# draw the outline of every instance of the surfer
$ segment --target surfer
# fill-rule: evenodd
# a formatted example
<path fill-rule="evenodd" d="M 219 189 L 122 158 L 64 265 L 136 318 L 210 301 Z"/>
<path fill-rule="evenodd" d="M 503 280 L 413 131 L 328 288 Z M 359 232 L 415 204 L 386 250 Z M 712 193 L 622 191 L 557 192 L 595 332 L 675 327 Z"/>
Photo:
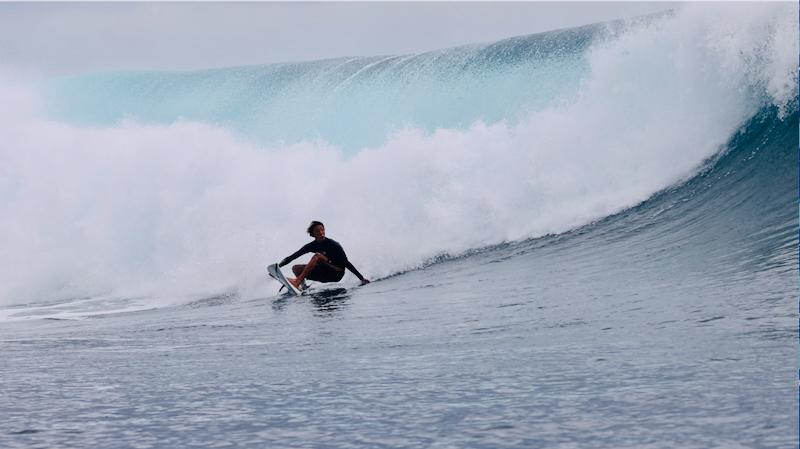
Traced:
<path fill-rule="evenodd" d="M 318 221 L 312 221 L 307 230 L 308 234 L 315 240 L 305 245 L 298 251 L 282 260 L 278 265 L 282 267 L 299 257 L 308 253 L 315 253 L 307 265 L 293 265 L 292 270 L 296 277 L 287 279 L 292 285 L 299 289 L 305 279 L 326 283 L 331 282 L 339 282 L 343 277 L 345 268 L 349 270 L 364 284 L 372 282 L 362 276 L 358 271 L 349 261 L 341 245 L 332 239 L 326 238 L 324 224 Z"/>

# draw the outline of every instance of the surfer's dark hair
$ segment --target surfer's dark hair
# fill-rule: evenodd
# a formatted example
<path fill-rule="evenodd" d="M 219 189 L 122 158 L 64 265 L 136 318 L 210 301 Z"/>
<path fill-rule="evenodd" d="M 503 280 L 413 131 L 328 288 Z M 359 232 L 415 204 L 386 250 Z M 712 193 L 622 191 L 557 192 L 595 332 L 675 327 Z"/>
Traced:
<path fill-rule="evenodd" d="M 308 228 L 307 227 L 307 232 L 309 235 L 313 237 L 313 231 L 315 227 L 321 225 L 324 227 L 324 225 L 322 222 L 316 221 L 312 221 Z"/>

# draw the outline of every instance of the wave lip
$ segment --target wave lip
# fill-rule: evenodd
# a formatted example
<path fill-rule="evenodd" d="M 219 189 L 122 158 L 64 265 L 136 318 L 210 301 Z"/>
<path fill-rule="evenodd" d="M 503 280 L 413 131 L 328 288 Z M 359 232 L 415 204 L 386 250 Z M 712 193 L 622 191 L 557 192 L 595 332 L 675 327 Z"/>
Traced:
<path fill-rule="evenodd" d="M 525 114 L 548 107 L 555 101 L 574 95 L 587 69 L 584 54 L 588 46 L 602 30 L 598 25 L 510 39 L 490 44 L 472 45 L 414 55 L 342 58 L 310 62 L 288 63 L 187 72 L 104 72 L 55 79 L 42 83 L 50 104 L 50 115 L 56 119 L 83 125 L 113 126 L 121 120 L 132 119 L 142 123 L 170 124 L 178 120 L 197 121 L 225 126 L 264 145 L 287 144 L 319 139 L 354 153 L 366 146 L 376 147 L 385 144 L 388 134 L 410 124 L 430 132 L 438 128 L 466 127 L 479 120 L 489 124 L 504 121 L 515 123 Z"/>

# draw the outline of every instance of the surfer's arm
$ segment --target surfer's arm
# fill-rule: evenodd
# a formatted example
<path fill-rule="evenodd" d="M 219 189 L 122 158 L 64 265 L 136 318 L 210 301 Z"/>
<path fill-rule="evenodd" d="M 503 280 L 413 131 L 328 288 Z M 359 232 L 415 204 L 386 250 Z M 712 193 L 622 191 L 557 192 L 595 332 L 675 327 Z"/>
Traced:
<path fill-rule="evenodd" d="M 311 251 L 309 247 L 311 245 L 309 244 L 303 246 L 300 250 L 282 260 L 278 265 L 282 267 L 288 264 L 299 257 Z"/>
<path fill-rule="evenodd" d="M 356 275 L 361 282 L 366 283 L 372 282 L 362 276 L 354 266 L 348 261 L 345 266 L 345 267 L 355 275 Z"/>

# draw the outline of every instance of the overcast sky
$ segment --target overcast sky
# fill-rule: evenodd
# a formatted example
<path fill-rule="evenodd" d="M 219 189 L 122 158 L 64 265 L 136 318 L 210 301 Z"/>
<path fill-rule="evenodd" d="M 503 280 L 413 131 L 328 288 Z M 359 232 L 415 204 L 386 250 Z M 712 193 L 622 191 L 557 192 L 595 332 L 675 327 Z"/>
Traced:
<path fill-rule="evenodd" d="M 188 70 L 281 62 L 314 60 L 346 56 L 392 55 L 418 53 L 471 43 L 488 42 L 510 37 L 646 14 L 676 7 L 680 3 L 668 2 L 277 2 L 217 3 L 201 2 L 161 3 L 147 2 L 125 3 L 0 3 L 0 66 L 35 78 L 67 75 L 103 70 Z"/>

